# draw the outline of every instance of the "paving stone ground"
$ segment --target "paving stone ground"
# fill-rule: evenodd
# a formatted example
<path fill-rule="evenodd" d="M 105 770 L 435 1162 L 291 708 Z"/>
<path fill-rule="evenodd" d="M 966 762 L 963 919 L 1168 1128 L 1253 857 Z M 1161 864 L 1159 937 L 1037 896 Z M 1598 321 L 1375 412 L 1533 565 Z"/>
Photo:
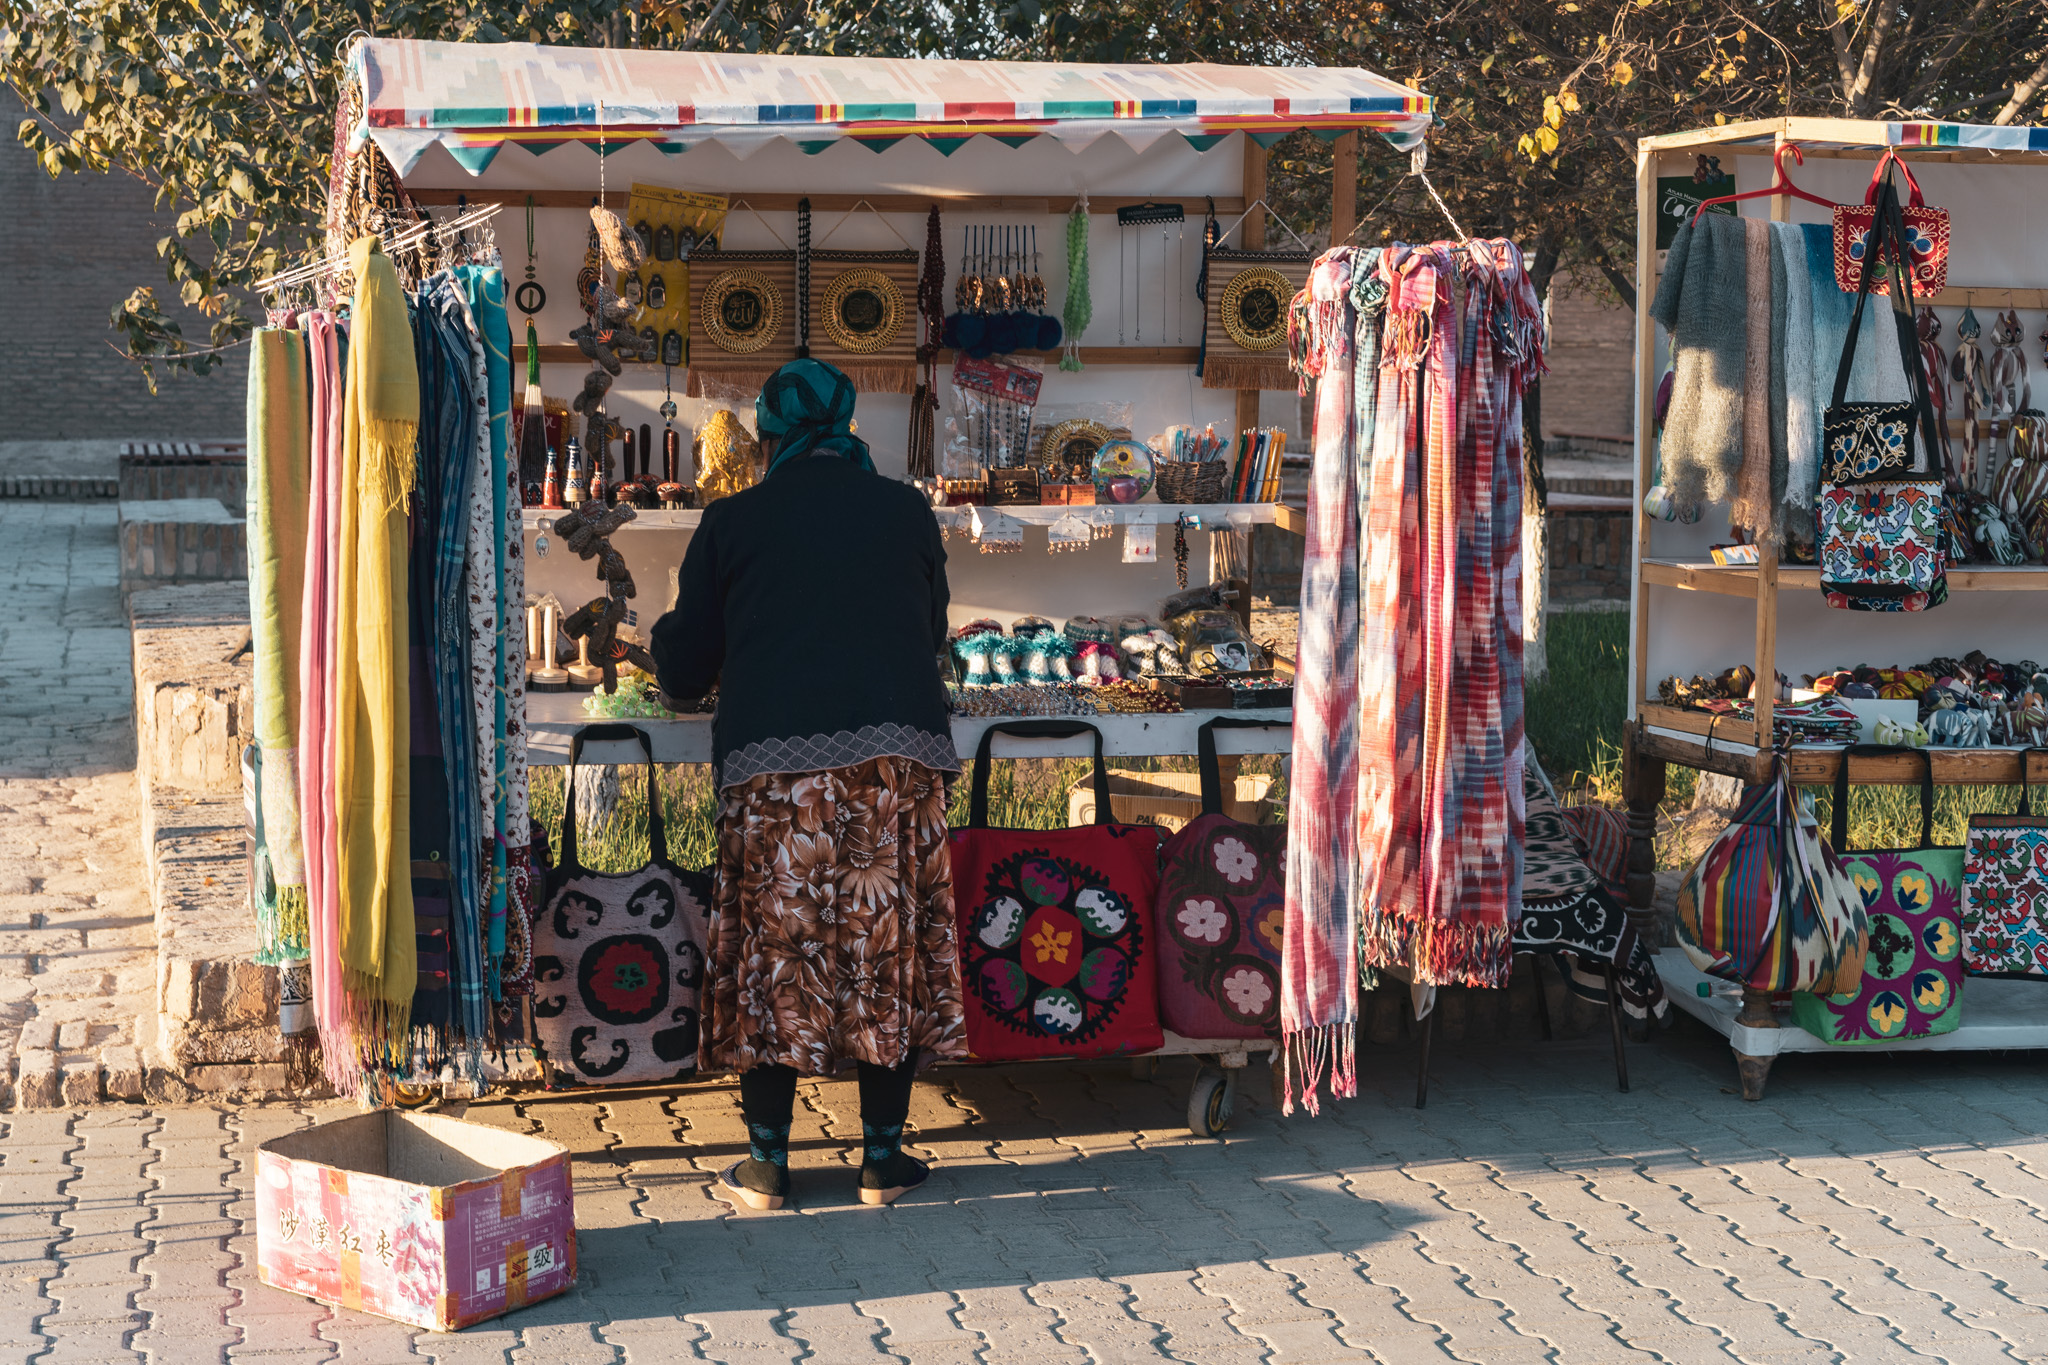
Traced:
<path fill-rule="evenodd" d="M 1412 1109 L 1412 1047 L 1369 1050 L 1361 1098 L 1288 1119 L 1250 1093 L 1227 1140 L 1194 1140 L 1179 1126 L 1189 1062 L 1140 1082 L 1112 1063 L 933 1072 L 916 1090 L 913 1148 L 940 1164 L 925 1192 L 886 1211 L 858 1206 L 845 1141 L 858 1122 L 852 1082 L 805 1084 L 793 1146 L 797 1209 L 740 1215 L 708 1193 L 715 1172 L 744 1151 L 734 1089 L 724 1082 L 594 1097 L 542 1096 L 472 1105 L 469 1119 L 559 1140 L 573 1149 L 582 1274 L 573 1292 L 455 1335 L 426 1334 L 258 1285 L 253 1272 L 252 1148 L 270 1136 L 350 1112 L 341 1105 L 97 1109 L 8 1115 L 0 1142 L 0 1360 L 290 1363 L 612 1365 L 704 1359 L 742 1365 L 882 1361 L 951 1365 L 1171 1360 L 1213 1365 L 1355 1361 L 1620 1362 L 2040 1361 L 2048 1358 L 2048 1113 L 2035 1058 L 1783 1058 L 1762 1105 L 1731 1095 L 1726 1046 L 1688 1023 L 1633 1051 L 1633 1094 L 1615 1094 L 1601 1042 L 1438 1047 L 1430 1108 Z"/>
<path fill-rule="evenodd" d="M 154 967 L 153 922 L 140 849 L 129 634 L 119 592 L 116 507 L 111 503 L 0 502 L 0 1083 L 10 1078 L 16 1103 L 91 1102 L 111 1078 L 117 1090 L 140 1094 L 134 1050 L 137 1017 L 151 1006 Z"/>

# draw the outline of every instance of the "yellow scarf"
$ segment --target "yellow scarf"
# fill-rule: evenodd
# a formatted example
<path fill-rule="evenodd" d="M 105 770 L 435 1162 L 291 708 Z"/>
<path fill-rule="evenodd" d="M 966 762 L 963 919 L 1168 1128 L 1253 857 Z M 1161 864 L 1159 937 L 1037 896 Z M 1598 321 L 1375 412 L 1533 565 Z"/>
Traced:
<path fill-rule="evenodd" d="M 359 1045 L 366 1056 L 396 1057 L 405 1035 L 416 978 L 414 909 L 410 881 L 410 742 L 407 583 L 407 499 L 415 483 L 420 391 L 411 330 L 398 276 L 373 235 L 353 243 L 349 260 L 356 287 L 347 359 L 344 444 L 339 513 L 334 686 L 336 690 L 334 742 L 341 960 Z"/>

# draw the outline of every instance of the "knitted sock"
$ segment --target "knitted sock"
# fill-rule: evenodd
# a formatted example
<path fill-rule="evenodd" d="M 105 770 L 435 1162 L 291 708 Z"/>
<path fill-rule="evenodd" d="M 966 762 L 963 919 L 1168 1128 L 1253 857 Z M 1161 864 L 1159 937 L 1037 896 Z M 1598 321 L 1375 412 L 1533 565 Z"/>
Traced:
<path fill-rule="evenodd" d="M 740 1080 L 742 1108 L 750 1138 L 750 1157 L 739 1165 L 736 1177 L 743 1186 L 760 1193 L 786 1195 L 789 1185 L 787 1162 L 797 1076 L 795 1069 L 786 1066 L 763 1064 L 742 1073 Z"/>
<path fill-rule="evenodd" d="M 857 1066 L 864 1140 L 862 1185 L 872 1188 L 889 1188 L 903 1183 L 922 1165 L 900 1151 L 917 1061 L 917 1049 L 911 1049 L 895 1069 L 862 1062 Z"/>

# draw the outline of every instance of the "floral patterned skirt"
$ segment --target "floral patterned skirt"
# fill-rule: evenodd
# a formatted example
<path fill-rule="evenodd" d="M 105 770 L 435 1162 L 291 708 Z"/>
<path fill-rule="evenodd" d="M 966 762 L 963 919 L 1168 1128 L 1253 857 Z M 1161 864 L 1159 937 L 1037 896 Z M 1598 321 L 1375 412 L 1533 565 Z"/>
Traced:
<path fill-rule="evenodd" d="M 944 776 L 907 758 L 886 757 L 811 774 L 763 774 L 722 791 L 701 1063 L 705 1068 L 738 1072 L 760 1064 L 785 1064 L 806 1075 L 827 1075 L 860 1061 L 895 1067 L 912 1047 L 926 1060 L 963 1057 L 966 1051 L 947 838 L 947 791 Z"/>

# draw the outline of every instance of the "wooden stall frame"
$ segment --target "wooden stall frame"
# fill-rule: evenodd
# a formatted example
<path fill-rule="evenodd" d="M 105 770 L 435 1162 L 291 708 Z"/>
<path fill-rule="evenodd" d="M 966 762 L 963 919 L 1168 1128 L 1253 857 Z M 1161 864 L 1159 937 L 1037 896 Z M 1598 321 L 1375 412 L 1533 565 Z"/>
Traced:
<path fill-rule="evenodd" d="M 1773 547 L 1763 547 L 1758 565 L 1738 567 L 1656 558 L 1650 552 L 1653 524 L 1641 506 L 1655 471 L 1654 404 L 1658 379 L 1657 326 L 1649 314 L 1664 264 L 1656 247 L 1657 179 L 1665 159 L 1709 148 L 1736 156 L 1769 156 L 1790 142 L 1806 157 L 1874 162 L 1889 148 L 1911 162 L 2048 165 L 2043 152 L 1950 146 L 1891 146 L 1886 122 L 1785 116 L 1640 139 L 1637 152 L 1637 241 L 1635 367 L 1636 534 L 1632 573 L 1629 713 L 1624 737 L 1623 774 L 1629 837 L 1627 880 L 1629 915 L 1639 934 L 1656 943 L 1654 833 L 1671 763 L 1758 783 L 1770 775 L 1779 589 L 1817 589 L 1818 568 L 1780 565 Z M 1649 588 L 1705 592 L 1755 601 L 1755 671 L 1760 684 L 1754 723 L 1714 718 L 1655 702 L 1652 698 L 1648 640 Z M 1934 781 L 1941 785 L 2017 785 L 2041 773 L 2027 769 L 2025 750 L 1932 750 Z M 1745 1099 L 1760 1100 L 1776 1052 L 1741 1052 L 1742 1039 L 1776 1026 L 1767 993 L 1747 989 L 1735 1018 L 1738 1074 Z M 2048 591 L 2048 566 L 1968 566 L 1950 571 L 1949 591 Z M 2048 289 L 1989 287 L 1953 283 L 1930 302 L 1950 306 L 1973 302 L 2025 308 L 2048 308 Z M 1831 785 L 1846 757 L 1839 749 L 1791 749 L 1787 763 L 1796 786 Z M 1861 784 L 1917 785 L 1919 765 L 1908 758 L 1860 758 L 1851 763 L 1851 780 Z M 1771 220 L 1787 221 L 1789 202 L 1781 195 L 1771 199 Z"/>

